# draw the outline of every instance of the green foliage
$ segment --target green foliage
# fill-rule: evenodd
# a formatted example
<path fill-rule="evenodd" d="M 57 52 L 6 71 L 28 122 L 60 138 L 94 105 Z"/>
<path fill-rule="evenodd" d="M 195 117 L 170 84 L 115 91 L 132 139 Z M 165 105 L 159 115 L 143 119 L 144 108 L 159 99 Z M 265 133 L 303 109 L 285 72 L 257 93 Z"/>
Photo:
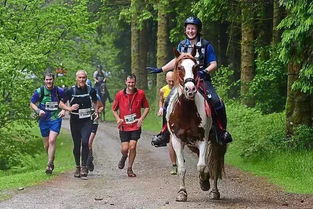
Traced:
<path fill-rule="evenodd" d="M 296 127 L 294 131 L 294 135 L 290 138 L 287 141 L 287 149 L 299 150 L 303 150 L 312 151 L 313 149 L 313 127 L 309 127 L 305 125 L 301 125 L 297 127 Z"/>
<path fill-rule="evenodd" d="M 71 151 L 72 147 L 72 140 L 70 134 L 67 130 L 62 130 L 56 142 L 57 151 L 55 161 L 55 169 L 53 175 L 46 175 L 44 171 L 47 161 L 47 155 L 44 151 L 39 131 L 38 126 L 34 125 L 31 129 L 31 133 L 33 133 L 34 137 L 38 143 L 36 146 L 36 154 L 29 155 L 29 153 L 22 153 L 24 154 L 19 156 L 22 157 L 22 164 L 18 165 L 11 169 L 7 170 L 0 170 L 0 190 L 13 189 L 20 187 L 24 187 L 37 184 L 46 180 L 54 178 L 63 172 L 73 168 L 73 155 Z M 0 200 L 2 195 L 0 194 Z"/>
<path fill-rule="evenodd" d="M 238 1 L 220 0 L 200 0 L 195 3 L 192 8 L 192 11 L 198 14 L 198 17 L 202 19 L 204 21 L 210 22 L 215 21 L 239 21 L 240 15 L 240 11 L 239 7 L 240 5 Z"/>
<path fill-rule="evenodd" d="M 282 47 L 280 51 L 280 58 L 285 64 L 290 63 L 294 63 L 299 64 L 301 68 L 300 70 L 299 79 L 292 85 L 293 89 L 298 89 L 305 93 L 313 94 L 313 47 L 312 43 L 313 29 L 313 5 L 312 1 L 302 0 L 294 1 L 296 0 L 281 0 L 280 3 L 286 8 L 288 16 L 282 20 L 278 27 L 284 30 L 281 43 Z"/>
<path fill-rule="evenodd" d="M 229 128 L 235 140 L 232 146 L 238 147 L 238 152 L 243 159 L 248 160 L 265 159 L 278 150 L 277 144 L 280 144 L 284 139 L 284 117 L 283 113 L 275 113 L 267 115 L 262 115 L 261 111 L 251 108 L 247 108 L 243 106 L 236 103 L 231 103 L 227 105 L 228 115 L 228 120 Z M 279 139 L 279 142 L 272 142 Z"/>
<path fill-rule="evenodd" d="M 226 101 L 229 99 L 231 99 L 235 98 L 236 93 L 236 89 L 239 89 L 239 81 L 235 82 L 233 82 L 234 70 L 229 67 L 227 67 L 221 66 L 218 71 L 216 71 L 212 77 L 212 81 L 217 90 L 218 95 Z"/>
<path fill-rule="evenodd" d="M 285 105 L 286 99 L 286 86 L 287 84 L 286 67 L 278 58 L 279 54 L 276 46 L 275 48 L 269 47 L 258 48 L 257 53 L 258 55 L 256 61 L 256 74 L 253 80 L 249 89 L 254 97 L 256 102 L 256 108 L 260 110 L 264 113 L 268 113 L 279 112 L 283 110 Z"/>
<path fill-rule="evenodd" d="M 256 109 L 243 107 L 243 106 L 236 103 L 231 103 L 227 105 L 229 124 L 229 128 L 235 140 L 231 145 L 235 149 L 236 149 L 242 159 L 250 162 L 270 159 L 274 155 L 281 152 L 302 151 L 313 151 L 313 128 L 306 126 L 298 126 L 295 130 L 295 134 L 290 138 L 286 139 L 284 134 L 285 132 L 285 126 L 284 113 L 275 113 L 264 115 Z"/>
<path fill-rule="evenodd" d="M 40 138 L 30 133 L 30 129 L 26 126 L 24 126 L 18 123 L 14 123 L 13 127 L 12 129 L 0 128 L 1 133 L 0 148 L 1 148 L 0 157 L 0 170 L 6 170 L 16 168 L 21 168 L 28 167 L 29 163 L 27 162 L 32 162 L 33 165 L 37 163 L 31 160 L 30 160 L 39 153 L 43 151 L 41 150 L 42 146 L 42 142 Z"/>

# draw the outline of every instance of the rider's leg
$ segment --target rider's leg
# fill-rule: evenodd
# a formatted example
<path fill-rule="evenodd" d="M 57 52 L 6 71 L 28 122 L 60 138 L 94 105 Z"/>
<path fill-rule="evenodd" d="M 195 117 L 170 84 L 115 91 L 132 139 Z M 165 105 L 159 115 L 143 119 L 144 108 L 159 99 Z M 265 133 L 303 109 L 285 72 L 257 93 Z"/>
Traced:
<path fill-rule="evenodd" d="M 167 119 L 166 121 L 167 108 L 169 104 L 170 99 L 171 97 L 174 93 L 173 88 L 170 93 L 167 97 L 164 103 L 163 112 L 163 123 L 162 128 L 160 132 L 157 136 L 153 137 L 152 142 L 151 142 L 153 146 L 159 147 L 160 146 L 167 146 L 165 145 L 169 142 L 170 136 L 170 134 L 167 127 Z"/>
<path fill-rule="evenodd" d="M 219 133 L 218 134 L 220 138 L 221 138 L 223 142 L 228 143 L 232 141 L 232 138 L 229 132 L 226 131 L 227 125 L 227 119 L 225 107 L 224 103 L 222 102 L 220 98 L 217 94 L 214 87 L 213 86 L 210 81 L 205 81 L 205 82 L 207 89 L 207 93 L 206 91 L 207 96 L 207 100 L 213 107 L 213 121 Z"/>

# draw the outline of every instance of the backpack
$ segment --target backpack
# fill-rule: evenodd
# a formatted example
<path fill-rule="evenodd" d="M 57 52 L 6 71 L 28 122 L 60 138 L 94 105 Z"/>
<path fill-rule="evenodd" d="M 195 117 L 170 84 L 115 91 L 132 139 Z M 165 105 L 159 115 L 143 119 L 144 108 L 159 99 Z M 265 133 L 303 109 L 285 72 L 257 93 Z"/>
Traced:
<path fill-rule="evenodd" d="M 38 102 L 41 103 L 44 97 L 44 86 L 41 86 L 40 89 L 40 97 Z M 58 99 L 59 102 L 61 99 L 60 94 L 59 96 L 58 87 L 57 86 L 53 86 L 55 87 L 51 90 L 53 91 L 54 89 L 56 91 L 56 95 Z"/>
<path fill-rule="evenodd" d="M 76 95 L 77 91 L 76 90 L 76 86 L 75 85 L 71 87 L 73 91 L 73 93 L 72 97 L 70 101 L 70 103 L 73 101 L 74 97 L 80 97 L 85 95 Z M 92 100 L 90 95 L 91 89 L 92 87 L 88 85 L 87 86 L 87 90 L 90 100 L 90 101 L 92 105 Z"/>

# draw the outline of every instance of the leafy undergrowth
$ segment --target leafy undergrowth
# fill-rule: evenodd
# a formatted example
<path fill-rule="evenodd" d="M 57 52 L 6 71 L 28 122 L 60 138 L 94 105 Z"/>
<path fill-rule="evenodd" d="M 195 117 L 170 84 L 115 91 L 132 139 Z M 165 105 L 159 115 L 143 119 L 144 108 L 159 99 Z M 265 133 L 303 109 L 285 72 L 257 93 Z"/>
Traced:
<path fill-rule="evenodd" d="M 307 141 L 311 130 L 298 135 L 294 137 L 297 141 L 296 147 L 294 139 L 288 139 L 284 138 L 284 127 L 285 123 L 284 118 L 284 113 L 275 113 L 267 115 L 263 115 L 259 112 L 253 109 L 249 109 L 238 104 L 234 103 L 227 106 L 229 122 L 229 129 L 233 136 L 234 140 L 230 145 L 226 157 L 226 162 L 229 164 L 259 176 L 267 177 L 270 182 L 278 185 L 288 192 L 303 194 L 313 194 L 313 163 L 313 149 L 303 149 L 297 145 Z"/>
<path fill-rule="evenodd" d="M 11 189 L 33 185 L 37 184 L 44 181 L 55 177 L 59 174 L 63 172 L 68 170 L 73 169 L 74 165 L 72 154 L 72 140 L 68 130 L 62 129 L 61 133 L 57 140 L 56 156 L 55 163 L 55 169 L 53 175 L 46 175 L 44 171 L 45 171 L 47 160 L 47 156 L 42 145 L 40 148 L 43 151 L 35 155 L 35 157 L 24 156 L 23 162 L 26 164 L 21 168 L 16 168 L 5 171 L 0 171 L 0 191 L 3 190 Z M 34 131 L 39 137 L 39 132 L 38 127 L 34 127 Z"/>

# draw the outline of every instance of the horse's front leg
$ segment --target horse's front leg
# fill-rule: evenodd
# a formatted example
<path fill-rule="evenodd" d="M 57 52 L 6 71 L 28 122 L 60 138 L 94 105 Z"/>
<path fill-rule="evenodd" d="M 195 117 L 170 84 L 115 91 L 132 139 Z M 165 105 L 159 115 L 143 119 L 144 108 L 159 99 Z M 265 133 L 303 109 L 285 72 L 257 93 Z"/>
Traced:
<path fill-rule="evenodd" d="M 209 169 L 208 165 L 207 158 L 208 141 L 206 140 L 198 142 L 199 154 L 199 158 L 197 166 L 197 170 L 199 171 L 199 180 L 200 186 L 203 191 L 208 191 L 210 188 L 210 180 Z"/>
<path fill-rule="evenodd" d="M 210 198 L 214 200 L 219 200 L 220 198 L 220 191 L 219 193 L 217 185 L 218 179 L 218 177 L 216 176 L 214 176 L 213 185 L 212 189 L 209 194 Z"/>
<path fill-rule="evenodd" d="M 184 147 L 180 139 L 178 138 L 173 134 L 172 137 L 172 145 L 175 151 L 177 159 L 178 169 L 178 173 L 180 177 L 181 181 L 181 183 L 180 188 L 178 192 L 178 196 L 176 197 L 176 201 L 183 202 L 187 201 L 187 192 L 185 186 L 185 176 L 186 170 L 184 158 L 183 153 L 183 149 Z"/>

